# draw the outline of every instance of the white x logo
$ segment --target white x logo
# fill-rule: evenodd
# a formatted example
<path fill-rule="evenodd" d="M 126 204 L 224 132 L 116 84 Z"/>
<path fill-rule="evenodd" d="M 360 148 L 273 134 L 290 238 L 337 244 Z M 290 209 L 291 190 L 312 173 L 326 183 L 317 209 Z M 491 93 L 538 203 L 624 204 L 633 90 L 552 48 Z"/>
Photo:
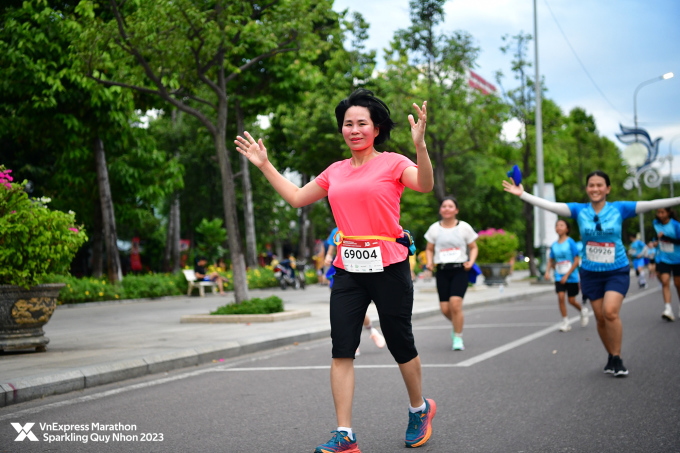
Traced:
<path fill-rule="evenodd" d="M 19 434 L 15 440 L 16 441 L 23 441 L 26 437 L 31 441 L 36 441 L 40 440 L 30 431 L 34 423 L 27 423 L 23 426 L 18 423 L 10 423 Z"/>

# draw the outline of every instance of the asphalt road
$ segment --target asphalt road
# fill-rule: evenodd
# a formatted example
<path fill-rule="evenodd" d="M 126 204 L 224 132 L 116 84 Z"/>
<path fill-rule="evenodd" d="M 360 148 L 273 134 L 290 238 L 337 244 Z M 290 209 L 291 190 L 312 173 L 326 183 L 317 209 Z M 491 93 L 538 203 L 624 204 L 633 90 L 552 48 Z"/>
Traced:
<path fill-rule="evenodd" d="M 565 334 L 556 330 L 560 317 L 554 295 L 500 305 L 473 308 L 466 311 L 465 351 L 451 351 L 450 324 L 441 316 L 414 321 L 414 331 L 423 366 L 425 396 L 436 399 L 438 407 L 433 436 L 420 452 L 680 452 L 680 322 L 670 323 L 661 320 L 663 305 L 658 287 L 640 291 L 632 288 L 621 311 L 624 329 L 623 359 L 631 374 L 623 379 L 601 373 L 607 357 L 596 333 L 594 318 L 586 328 L 580 327 L 576 310 L 570 308 L 573 330 Z M 312 452 L 316 445 L 327 441 L 336 424 L 329 382 L 330 340 L 321 340 L 198 367 L 20 404 L 0 409 L 0 452 Z M 408 399 L 400 375 L 388 351 L 377 349 L 365 333 L 357 363 L 353 426 L 363 453 L 404 451 Z M 15 440 L 20 435 L 11 423 L 31 432 L 39 441 Z M 66 425 L 84 425 L 85 431 L 58 431 Z M 72 437 L 48 442 L 46 435 Z M 677 300 L 674 294 L 674 309 L 677 314 Z"/>

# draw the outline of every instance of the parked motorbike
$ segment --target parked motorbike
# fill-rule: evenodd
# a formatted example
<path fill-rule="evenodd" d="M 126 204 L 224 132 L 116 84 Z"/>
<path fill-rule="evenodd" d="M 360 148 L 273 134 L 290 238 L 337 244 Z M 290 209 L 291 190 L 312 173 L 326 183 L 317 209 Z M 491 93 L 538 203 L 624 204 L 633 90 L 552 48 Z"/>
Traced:
<path fill-rule="evenodd" d="M 304 272 L 306 264 L 304 261 L 293 262 L 287 259 L 278 263 L 274 268 L 274 274 L 277 279 L 282 290 L 286 290 L 289 285 L 295 289 L 305 289 L 306 284 Z"/>

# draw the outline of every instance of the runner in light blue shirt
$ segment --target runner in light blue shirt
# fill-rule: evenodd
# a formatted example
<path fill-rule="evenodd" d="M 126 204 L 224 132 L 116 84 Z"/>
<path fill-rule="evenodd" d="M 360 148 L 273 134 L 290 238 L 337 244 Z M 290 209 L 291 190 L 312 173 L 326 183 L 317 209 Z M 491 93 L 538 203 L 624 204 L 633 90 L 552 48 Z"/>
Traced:
<path fill-rule="evenodd" d="M 644 272 L 646 248 L 645 243 L 639 240 L 635 234 L 630 234 L 631 243 L 629 249 L 629 253 L 633 261 L 633 269 L 635 270 L 638 280 L 639 287 L 642 288 L 647 286 Z"/>
<path fill-rule="evenodd" d="M 588 324 L 589 314 L 587 308 L 582 308 L 580 304 L 575 300 L 579 292 L 579 277 L 577 269 L 580 261 L 578 248 L 575 241 L 567 235 L 570 233 L 570 225 L 566 220 L 560 219 L 556 222 L 555 229 L 559 237 L 557 241 L 553 243 L 550 249 L 550 256 L 548 262 L 548 266 L 545 275 L 547 281 L 550 277 L 550 270 L 554 268 L 555 286 L 558 297 L 559 308 L 563 319 L 560 329 L 563 333 L 572 330 L 567 315 L 567 310 L 565 302 L 565 291 L 568 298 L 569 303 L 577 309 L 581 315 L 581 324 L 583 328 Z"/>
<path fill-rule="evenodd" d="M 647 266 L 649 273 L 649 280 L 653 280 L 656 279 L 656 261 L 657 248 L 658 246 L 656 237 L 649 241 L 647 245 L 645 259 L 646 257 Z"/>
<path fill-rule="evenodd" d="M 674 217 L 675 215 L 671 208 L 662 208 L 656 210 L 656 218 L 653 224 L 659 240 L 656 258 L 656 269 L 661 283 L 665 306 L 662 318 L 671 321 L 675 320 L 671 305 L 670 275 L 673 274 L 674 282 L 680 297 L 680 223 Z"/>
<path fill-rule="evenodd" d="M 674 206 L 680 204 L 680 197 L 638 202 L 629 201 L 607 202 L 607 196 L 611 190 L 609 175 L 599 170 L 586 175 L 586 192 L 590 203 L 561 203 L 551 202 L 524 192 L 523 185 L 503 180 L 504 190 L 519 197 L 524 201 L 562 216 L 577 219 L 581 235 L 585 245 L 585 256 L 582 263 L 581 274 L 581 288 L 584 295 L 590 299 L 597 322 L 597 330 L 603 344 L 609 355 L 604 371 L 615 376 L 627 376 L 628 370 L 624 367 L 621 357 L 622 327 L 619 313 L 630 283 L 628 259 L 621 238 L 622 222 L 626 219 L 651 210 Z"/>

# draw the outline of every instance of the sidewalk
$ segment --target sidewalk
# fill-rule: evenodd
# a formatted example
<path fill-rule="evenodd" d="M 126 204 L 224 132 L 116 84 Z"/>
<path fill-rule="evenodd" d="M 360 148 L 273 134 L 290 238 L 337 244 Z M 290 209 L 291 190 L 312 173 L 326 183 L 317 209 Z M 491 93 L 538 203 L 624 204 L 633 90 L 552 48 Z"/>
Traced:
<path fill-rule="evenodd" d="M 313 284 L 305 290 L 290 290 L 271 289 L 250 291 L 251 297 L 266 297 L 275 294 L 283 299 L 287 310 L 306 310 L 311 312 L 311 317 L 271 323 L 231 324 L 180 324 L 181 315 L 204 314 L 234 299 L 231 293 L 224 297 L 208 295 L 204 298 L 179 296 L 166 299 L 86 304 L 59 307 L 43 330 L 50 340 L 45 353 L 19 351 L 0 354 L 0 407 L 51 395 L 64 393 L 146 375 L 200 364 L 330 336 L 329 307 L 329 288 Z M 501 292 L 499 287 L 488 287 L 480 283 L 469 289 L 465 298 L 465 306 L 512 301 L 554 291 L 553 285 L 530 285 L 524 278 L 529 274 L 518 270 Z M 414 301 L 413 320 L 439 314 L 439 304 L 434 281 L 417 281 Z M 372 303 L 368 313 L 373 321 L 379 319 Z"/>

